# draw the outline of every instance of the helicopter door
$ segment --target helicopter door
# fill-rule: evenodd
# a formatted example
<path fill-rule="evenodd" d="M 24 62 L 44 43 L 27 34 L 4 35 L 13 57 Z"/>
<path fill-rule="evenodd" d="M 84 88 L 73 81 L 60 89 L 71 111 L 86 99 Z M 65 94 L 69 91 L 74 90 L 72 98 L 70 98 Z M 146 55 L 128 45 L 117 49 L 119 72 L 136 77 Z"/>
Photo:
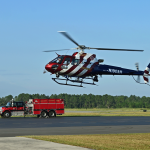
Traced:
<path fill-rule="evenodd" d="M 64 59 L 63 65 L 69 66 L 68 65 L 70 64 L 71 60 L 70 58 L 65 58 L 65 61 Z"/>
<path fill-rule="evenodd" d="M 71 58 L 67 58 L 69 57 L 65 58 L 65 59 L 62 66 L 60 67 L 63 69 L 68 69 L 68 65 L 70 64 L 71 60 Z"/>

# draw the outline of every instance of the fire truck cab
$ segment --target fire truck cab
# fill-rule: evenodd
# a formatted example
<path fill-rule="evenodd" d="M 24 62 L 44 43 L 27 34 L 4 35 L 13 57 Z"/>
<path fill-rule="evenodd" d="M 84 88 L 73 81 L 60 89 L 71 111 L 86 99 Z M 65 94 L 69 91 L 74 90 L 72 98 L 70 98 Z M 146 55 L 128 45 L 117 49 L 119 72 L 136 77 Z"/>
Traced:
<path fill-rule="evenodd" d="M 27 115 L 37 115 L 37 117 L 42 118 L 56 117 L 56 115 L 60 115 L 64 114 L 64 100 L 62 99 L 29 99 L 29 101 L 24 103 L 25 102 L 16 102 L 13 100 L 9 101 L 6 106 L 1 106 L 0 109 L 0 114 L 2 118 L 8 118 L 12 116 L 23 116 L 25 117 Z"/>

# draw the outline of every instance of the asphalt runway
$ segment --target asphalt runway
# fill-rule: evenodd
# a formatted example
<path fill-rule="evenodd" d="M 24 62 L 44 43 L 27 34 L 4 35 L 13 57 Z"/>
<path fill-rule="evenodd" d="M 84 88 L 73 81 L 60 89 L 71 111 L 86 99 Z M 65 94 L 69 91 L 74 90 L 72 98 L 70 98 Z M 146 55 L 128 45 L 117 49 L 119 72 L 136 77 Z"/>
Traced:
<path fill-rule="evenodd" d="M 20 118 L 16 117 L 8 118 L 0 118 L 0 137 L 9 137 L 27 135 L 65 135 L 84 134 L 100 134 L 121 133 L 149 133 L 150 131 L 150 117 L 98 117 L 69 117 L 65 117 L 61 116 L 63 117 L 49 118 Z"/>

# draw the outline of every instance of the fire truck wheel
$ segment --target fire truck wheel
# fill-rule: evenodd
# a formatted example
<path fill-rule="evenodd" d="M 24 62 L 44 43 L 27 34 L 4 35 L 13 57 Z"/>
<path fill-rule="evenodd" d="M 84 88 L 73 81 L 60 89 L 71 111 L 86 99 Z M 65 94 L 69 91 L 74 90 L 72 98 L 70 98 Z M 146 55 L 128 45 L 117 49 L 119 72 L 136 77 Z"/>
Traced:
<path fill-rule="evenodd" d="M 4 118 L 9 118 L 10 116 L 10 112 L 9 111 L 5 111 L 3 115 Z"/>
<path fill-rule="evenodd" d="M 56 113 L 54 111 L 50 111 L 49 113 L 49 117 L 56 117 Z"/>
<path fill-rule="evenodd" d="M 46 118 L 47 114 L 47 112 L 46 111 L 42 111 L 41 113 L 41 117 L 44 118 Z"/>

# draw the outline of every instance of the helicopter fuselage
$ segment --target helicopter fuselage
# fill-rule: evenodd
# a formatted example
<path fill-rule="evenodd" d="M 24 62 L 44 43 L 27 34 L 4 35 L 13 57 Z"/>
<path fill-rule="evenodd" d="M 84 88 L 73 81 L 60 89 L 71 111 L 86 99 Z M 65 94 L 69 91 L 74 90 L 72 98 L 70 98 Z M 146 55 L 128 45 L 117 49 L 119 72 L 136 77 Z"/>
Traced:
<path fill-rule="evenodd" d="M 45 67 L 45 69 L 53 74 L 56 74 L 56 78 L 52 78 L 55 82 L 59 84 L 66 85 L 76 86 L 77 85 L 68 84 L 67 81 L 81 83 L 81 85 L 78 87 L 82 87 L 82 84 L 89 84 L 95 85 L 94 81 L 95 82 L 98 82 L 98 75 L 102 76 L 103 75 L 129 75 L 133 76 L 135 75 L 139 77 L 139 76 L 143 76 L 145 84 L 146 83 L 148 83 L 148 79 L 149 73 L 150 63 L 148 66 L 145 71 L 140 71 L 137 66 L 137 70 L 133 70 L 109 65 L 101 64 L 102 59 L 97 59 L 95 54 L 75 52 L 72 56 L 68 55 L 59 55 L 53 60 L 48 63 Z M 83 82 L 83 79 L 92 79 L 93 81 L 93 83 Z M 66 80 L 66 83 L 60 83 L 56 81 L 56 79 L 61 80 Z M 62 76 L 66 78 L 67 79 L 60 79 L 59 76 Z M 68 78 L 70 77 L 70 78 L 74 77 L 78 79 L 73 80 Z M 139 83 L 139 81 L 137 80 L 138 81 L 134 80 Z"/>
<path fill-rule="evenodd" d="M 71 56 L 67 55 L 63 55 L 59 56 L 50 62 L 45 66 L 45 69 L 53 74 L 57 74 L 56 73 L 60 75 L 74 76 L 81 77 L 88 76 L 92 71 L 94 67 L 98 64 L 99 64 L 95 54 L 93 54 L 85 53 L 81 54 L 77 52 Z"/>
<path fill-rule="evenodd" d="M 65 76 L 65 75 L 71 77 L 82 77 L 100 75 L 143 75 L 144 71 L 134 70 L 123 68 L 115 66 L 106 65 L 102 64 L 99 64 L 98 59 L 97 59 L 95 54 L 85 53 L 79 54 L 81 53 L 75 52 L 72 56 L 68 55 L 60 55 L 56 58 L 48 63 L 45 67 L 45 69 L 53 74 L 57 74 Z"/>

